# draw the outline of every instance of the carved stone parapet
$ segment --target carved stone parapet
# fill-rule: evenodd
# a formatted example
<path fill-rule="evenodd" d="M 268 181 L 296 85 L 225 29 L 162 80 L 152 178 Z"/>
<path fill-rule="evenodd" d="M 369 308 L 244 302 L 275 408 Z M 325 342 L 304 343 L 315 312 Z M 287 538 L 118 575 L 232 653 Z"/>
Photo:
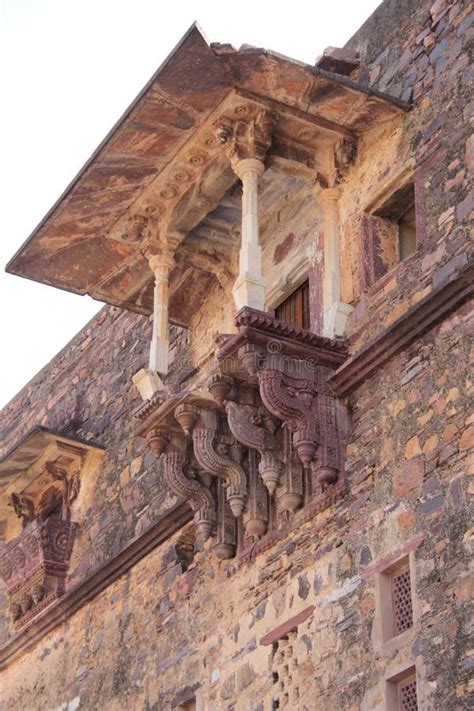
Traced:
<path fill-rule="evenodd" d="M 49 516 L 45 521 L 36 520 L 30 523 L 19 536 L 6 544 L 1 559 L 1 574 L 7 588 L 11 614 L 16 628 L 24 626 L 37 614 L 64 593 L 65 582 L 77 527 L 76 523 Z"/>

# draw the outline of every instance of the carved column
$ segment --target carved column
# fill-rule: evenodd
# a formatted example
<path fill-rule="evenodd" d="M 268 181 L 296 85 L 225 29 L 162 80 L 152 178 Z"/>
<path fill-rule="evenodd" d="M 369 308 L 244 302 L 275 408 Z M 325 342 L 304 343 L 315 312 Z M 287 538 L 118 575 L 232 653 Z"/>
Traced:
<path fill-rule="evenodd" d="M 149 264 L 155 279 L 152 335 L 152 339 L 150 347 L 149 368 L 151 372 L 165 375 L 168 370 L 169 328 L 168 312 L 169 302 L 169 277 L 175 263 L 172 250 L 166 249 L 159 254 L 149 257 Z"/>
<path fill-rule="evenodd" d="M 235 555 L 237 544 L 237 522 L 235 517 L 232 512 L 227 498 L 225 481 L 222 479 L 218 479 L 217 486 L 217 507 L 218 511 L 217 520 L 217 527 L 216 544 L 214 549 L 218 558 L 223 559 L 231 558 Z"/>
<path fill-rule="evenodd" d="M 239 255 L 239 274 L 233 288 L 234 301 L 238 310 L 246 306 L 261 310 L 265 307 L 266 280 L 262 272 L 262 257 L 259 239 L 258 204 L 258 182 L 265 169 L 263 161 L 270 145 L 276 118 L 275 114 L 266 110 L 262 110 L 248 120 L 232 122 L 224 119 L 217 125 L 217 134 L 221 143 L 226 145 L 233 169 L 241 180 L 243 189 L 242 198 L 242 216 L 241 247 Z"/>
<path fill-rule="evenodd" d="M 284 472 L 281 490 L 279 492 L 279 501 L 282 508 L 286 511 L 293 512 L 303 504 L 304 500 L 304 486 L 302 465 L 295 456 L 290 428 L 285 427 L 283 437 L 283 455 L 285 463 Z"/>
<path fill-rule="evenodd" d="M 254 538 L 258 538 L 266 532 L 268 521 L 268 503 L 267 492 L 258 473 L 256 460 L 257 454 L 255 450 L 249 449 L 248 454 L 249 492 L 247 509 L 244 514 L 244 522 L 246 534 Z"/>
<path fill-rule="evenodd" d="M 330 338 L 341 337 L 345 334 L 347 317 L 353 310 L 351 306 L 341 301 L 340 241 L 339 220 L 339 204 L 340 190 L 336 188 L 327 188 L 317 192 L 322 206 L 324 223 L 324 269 L 323 292 L 323 335 Z"/>
<path fill-rule="evenodd" d="M 329 484 L 333 483 L 337 480 L 340 465 L 339 458 L 340 445 L 339 442 L 336 417 L 336 405 L 334 397 L 329 393 L 321 392 L 318 397 L 321 440 L 319 451 L 318 462 L 315 468 L 318 481 L 323 484 Z"/>

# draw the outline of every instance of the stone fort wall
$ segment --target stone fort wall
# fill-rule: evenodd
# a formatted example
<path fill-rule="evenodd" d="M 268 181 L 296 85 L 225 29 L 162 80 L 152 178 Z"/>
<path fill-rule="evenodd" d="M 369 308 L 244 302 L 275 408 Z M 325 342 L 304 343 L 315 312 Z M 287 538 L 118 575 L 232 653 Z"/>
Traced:
<path fill-rule="evenodd" d="M 400 679 L 416 666 L 419 709 L 467 709 L 468 668 L 466 630 L 469 589 L 468 566 L 470 527 L 467 500 L 474 431 L 469 399 L 472 395 L 472 318 L 468 305 L 463 305 L 388 361 L 350 394 L 351 429 L 346 454 L 347 495 L 319 515 L 305 508 L 282 527 L 268 548 L 249 558 L 218 562 L 207 548 L 188 559 L 180 530 L 131 564 L 31 646 L 10 660 L 2 671 L 1 709 L 145 709 L 156 711 L 178 707 L 195 695 L 199 709 L 222 711 L 266 711 L 270 709 L 384 709 Z M 347 45 L 359 51 L 362 63 L 357 77 L 377 89 L 416 103 L 396 137 L 386 125 L 361 148 L 365 163 L 372 157 L 371 175 L 354 175 L 352 197 L 341 206 L 345 300 L 357 305 L 350 324 L 353 352 L 467 267 L 472 198 L 468 193 L 474 146 L 468 128 L 470 118 L 468 41 L 473 14 L 467 3 L 385 1 Z M 133 411 L 140 402 L 130 378 L 146 362 L 150 323 L 144 318 L 107 307 L 2 411 L 2 439 L 7 450 L 37 423 L 100 443 L 107 447 L 101 470 L 84 477 L 74 514 L 80 525 L 67 586 L 73 589 L 146 534 L 159 518 L 180 504 L 163 485 L 157 460 L 133 434 Z M 360 214 L 376 182 L 389 182 L 384 142 L 394 151 L 393 176 L 404 162 L 413 165 L 422 237 L 417 253 L 372 284 L 362 284 Z M 387 633 L 386 583 L 400 561 L 409 565 L 414 624 L 394 637 Z M 186 367 L 186 333 L 175 332 L 174 370 Z M 1 625 L 4 643 L 9 644 L 10 634 L 6 617 Z M 380 159 L 373 147 L 379 137 Z"/>

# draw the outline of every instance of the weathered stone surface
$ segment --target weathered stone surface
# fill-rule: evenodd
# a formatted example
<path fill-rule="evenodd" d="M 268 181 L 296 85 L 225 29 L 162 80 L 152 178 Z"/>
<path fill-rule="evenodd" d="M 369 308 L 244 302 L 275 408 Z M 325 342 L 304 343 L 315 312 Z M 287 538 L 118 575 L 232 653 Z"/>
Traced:
<path fill-rule="evenodd" d="M 196 696 L 205 710 L 266 711 L 278 702 L 294 710 L 383 708 L 387 676 L 416 665 L 420 708 L 446 709 L 467 704 L 469 669 L 466 659 L 468 611 L 472 595 L 469 572 L 473 536 L 467 504 L 474 433 L 472 413 L 472 307 L 464 302 L 391 355 L 347 395 L 350 418 L 344 429 L 344 473 L 348 489 L 323 510 L 313 510 L 308 500 L 299 513 L 275 510 L 274 532 L 264 545 L 249 546 L 246 557 L 218 561 L 208 540 L 193 552 L 191 514 L 182 529 L 146 548 L 147 533 L 177 501 L 164 484 L 162 465 L 133 434 L 133 410 L 140 404 L 130 378 L 146 361 L 151 327 L 146 318 L 107 307 L 3 410 L 1 426 L 4 452 L 37 423 L 106 446 L 101 466 L 85 475 L 73 511 L 81 530 L 72 557 L 66 596 L 104 565 L 120 565 L 122 549 L 143 541 L 140 555 L 104 588 L 96 588 L 37 640 L 9 657 L 2 672 L 2 704 L 9 709 L 141 709 L 168 711 Z M 473 156 L 468 131 L 465 54 L 472 15 L 467 3 L 386 0 L 348 45 L 361 56 L 353 75 L 375 88 L 407 98 L 413 92 L 416 104 L 406 116 L 374 123 L 359 142 L 357 159 L 340 182 L 342 298 L 356 307 L 350 318 L 350 353 L 354 354 L 408 309 L 457 275 L 469 260 L 469 182 L 465 165 Z M 312 330 L 321 332 L 322 222 L 316 198 L 301 176 L 275 179 L 282 164 L 275 160 L 262 180 L 264 267 L 276 302 L 308 275 Z M 363 214 L 377 196 L 412 170 L 414 175 L 418 241 L 417 251 L 366 288 L 362 279 L 361 226 Z M 176 393 L 198 372 L 203 377 L 214 347 L 213 332 L 231 332 L 233 312 L 228 275 L 219 272 L 220 282 L 202 290 L 203 307 L 192 314 L 192 333 L 174 328 L 167 386 Z M 380 642 L 379 588 L 382 575 L 408 556 L 413 576 L 414 627 L 395 638 Z M 289 66 L 278 95 L 283 102 L 288 87 L 319 107 L 338 100 L 316 79 L 309 95 Z M 166 104 L 173 130 L 189 131 L 210 98 L 203 95 L 192 111 Z M 252 67 L 253 89 L 263 91 L 258 66 L 273 59 L 243 48 L 237 63 Z M 15 644 L 0 588 L 0 633 L 8 651 Z M 228 193 L 221 208 L 233 225 L 238 223 L 238 196 Z M 232 47 L 213 48 L 232 73 L 236 67 Z M 375 110 L 368 95 L 358 117 Z M 189 91 L 188 77 L 184 71 L 179 92 Z M 163 82 L 164 91 L 174 91 L 170 75 Z M 157 143 L 146 140 L 150 152 L 159 156 Z M 306 491 L 316 485 L 307 471 Z M 185 286 L 179 299 L 191 301 Z M 210 94 L 220 90 L 210 78 Z"/>

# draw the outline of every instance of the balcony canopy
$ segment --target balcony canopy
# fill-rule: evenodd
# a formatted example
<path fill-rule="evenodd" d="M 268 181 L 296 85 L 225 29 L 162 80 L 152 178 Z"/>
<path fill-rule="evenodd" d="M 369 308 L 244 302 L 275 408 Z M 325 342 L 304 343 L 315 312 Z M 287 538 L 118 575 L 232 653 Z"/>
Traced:
<path fill-rule="evenodd" d="M 95 452 L 101 454 L 104 449 L 101 445 L 76 438 L 37 425 L 24 435 L 0 460 L 0 539 L 8 528 L 8 522 L 15 518 L 11 500 L 12 494 L 34 496 L 43 489 L 49 477 L 46 467 L 47 462 L 53 462 L 66 467 L 77 465 L 81 467 L 88 454 Z"/>
<path fill-rule="evenodd" d="M 236 176 L 216 135 L 216 124 L 222 120 L 243 121 L 265 108 L 277 116 L 272 142 L 266 158 L 266 171 L 261 183 L 260 215 L 263 222 L 282 194 L 309 184 L 334 185 L 356 152 L 358 137 L 371 126 L 399 115 L 410 108 L 403 102 L 374 91 L 349 79 L 287 58 L 267 50 L 245 46 L 237 51 L 229 45 L 208 45 L 198 28 L 193 25 L 7 266 L 7 272 L 148 315 L 152 308 L 153 276 L 144 253 L 164 232 L 175 231 L 182 236 L 170 282 L 170 320 L 184 326 L 197 310 L 214 279 L 234 276 L 240 229 L 240 199 Z"/>

